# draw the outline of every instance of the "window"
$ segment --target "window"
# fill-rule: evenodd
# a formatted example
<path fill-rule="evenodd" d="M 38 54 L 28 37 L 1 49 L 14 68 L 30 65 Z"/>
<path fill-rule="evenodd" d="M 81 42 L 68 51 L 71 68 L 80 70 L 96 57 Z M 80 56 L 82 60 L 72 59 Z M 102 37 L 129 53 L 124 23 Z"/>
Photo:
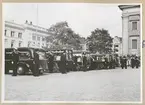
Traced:
<path fill-rule="evenodd" d="M 42 37 L 42 41 L 45 41 L 45 37 Z"/>
<path fill-rule="evenodd" d="M 40 47 L 40 43 L 38 43 L 38 47 Z"/>
<path fill-rule="evenodd" d="M 20 40 L 19 45 L 20 48 L 22 43 L 22 42 Z"/>
<path fill-rule="evenodd" d="M 6 37 L 7 31 L 6 29 L 4 34 L 5 34 Z"/>
<path fill-rule="evenodd" d="M 26 59 L 30 59 L 31 57 L 30 52 L 26 51 L 19 51 L 19 59 L 26 60 Z"/>
<path fill-rule="evenodd" d="M 9 40 L 5 39 L 5 43 Z"/>
<path fill-rule="evenodd" d="M 132 30 L 137 30 L 137 22 L 132 22 Z"/>
<path fill-rule="evenodd" d="M 40 37 L 38 35 L 37 40 L 40 41 Z"/>
<path fill-rule="evenodd" d="M 22 33 L 18 33 L 18 38 L 22 38 Z"/>
<path fill-rule="evenodd" d="M 118 45 L 114 45 L 114 47 L 118 47 Z"/>
<path fill-rule="evenodd" d="M 137 49 L 137 39 L 132 39 L 132 49 Z"/>
<path fill-rule="evenodd" d="M 32 37 L 32 40 L 36 40 L 36 36 L 34 34 Z"/>
<path fill-rule="evenodd" d="M 11 48 L 15 47 L 14 46 L 14 40 L 12 40 L 11 43 Z"/>
<path fill-rule="evenodd" d="M 31 42 L 29 40 L 28 45 L 29 48 L 31 43 Z"/>
<path fill-rule="evenodd" d="M 11 31 L 11 37 L 14 37 L 14 31 Z"/>

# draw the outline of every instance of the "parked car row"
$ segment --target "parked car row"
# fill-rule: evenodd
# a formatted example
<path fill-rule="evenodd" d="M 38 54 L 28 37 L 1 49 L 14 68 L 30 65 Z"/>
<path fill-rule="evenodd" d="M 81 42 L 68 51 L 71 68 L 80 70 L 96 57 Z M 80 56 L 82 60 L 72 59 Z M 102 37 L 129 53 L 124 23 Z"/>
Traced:
<path fill-rule="evenodd" d="M 53 64 L 54 62 L 54 68 L 55 68 L 59 69 L 57 70 L 58 72 L 61 65 L 61 56 L 64 52 L 65 54 L 66 64 L 66 68 L 67 72 L 72 71 L 79 71 L 84 69 L 83 66 L 84 68 L 82 53 L 78 54 L 73 54 L 73 51 L 69 49 L 59 49 L 47 50 L 35 48 L 21 47 L 16 49 L 14 48 L 6 48 L 5 51 L 5 72 L 6 74 L 9 73 L 9 70 L 13 70 L 13 61 L 12 54 L 15 49 L 17 51 L 19 56 L 19 60 L 17 63 L 17 73 L 20 75 L 26 74 L 31 72 L 32 74 L 34 71 L 34 66 L 36 65 L 35 62 L 35 58 L 34 53 L 37 53 L 39 56 L 39 73 L 43 74 L 43 72 L 49 72 L 49 54 L 52 53 L 54 57 Z M 100 69 L 102 69 L 106 67 L 104 59 L 104 55 L 90 54 L 88 53 L 84 56 L 86 56 L 86 61 L 85 66 L 87 70 Z"/>

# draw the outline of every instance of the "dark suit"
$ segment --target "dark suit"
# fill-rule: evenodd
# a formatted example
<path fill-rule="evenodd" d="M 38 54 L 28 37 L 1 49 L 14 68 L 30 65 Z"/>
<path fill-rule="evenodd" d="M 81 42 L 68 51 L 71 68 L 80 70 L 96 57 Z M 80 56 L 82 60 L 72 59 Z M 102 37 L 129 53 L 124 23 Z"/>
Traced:
<path fill-rule="evenodd" d="M 123 68 L 127 69 L 127 58 L 123 58 Z"/>
<path fill-rule="evenodd" d="M 133 58 L 131 58 L 131 67 L 134 68 L 135 66 L 135 59 Z"/>
<path fill-rule="evenodd" d="M 66 73 L 66 57 L 63 53 L 61 56 L 60 67 L 60 72 L 62 73 Z"/>
<path fill-rule="evenodd" d="M 83 70 L 86 71 L 87 69 L 87 57 L 85 56 L 83 56 Z"/>
<path fill-rule="evenodd" d="M 13 65 L 12 64 L 13 72 L 13 76 L 17 76 L 17 64 L 19 60 L 19 56 L 18 53 L 14 52 L 12 53 Z"/>
<path fill-rule="evenodd" d="M 34 53 L 34 62 L 35 62 L 33 70 L 33 75 L 35 76 L 39 76 L 39 65 L 40 67 L 39 60 L 39 56 L 35 51 Z"/>
<path fill-rule="evenodd" d="M 54 56 L 52 55 L 50 55 L 49 58 L 49 63 L 48 64 L 49 70 L 52 74 L 53 70 L 54 60 Z"/>

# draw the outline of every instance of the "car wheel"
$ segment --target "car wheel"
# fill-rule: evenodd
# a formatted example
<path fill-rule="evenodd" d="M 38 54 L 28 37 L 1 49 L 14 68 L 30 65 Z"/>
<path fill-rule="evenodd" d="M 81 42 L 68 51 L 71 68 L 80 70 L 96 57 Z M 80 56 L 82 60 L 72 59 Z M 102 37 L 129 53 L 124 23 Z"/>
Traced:
<path fill-rule="evenodd" d="M 44 70 L 39 70 L 39 74 L 42 75 Z"/>
<path fill-rule="evenodd" d="M 18 66 L 17 69 L 17 74 L 20 75 L 24 75 L 25 74 L 25 70 L 23 66 Z"/>

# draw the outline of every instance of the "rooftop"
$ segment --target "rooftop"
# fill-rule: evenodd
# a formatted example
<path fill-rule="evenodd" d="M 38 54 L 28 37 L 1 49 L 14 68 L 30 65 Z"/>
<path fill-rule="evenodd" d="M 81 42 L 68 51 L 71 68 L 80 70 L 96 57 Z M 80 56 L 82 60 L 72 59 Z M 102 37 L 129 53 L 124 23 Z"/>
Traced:
<path fill-rule="evenodd" d="M 120 5 L 118 6 L 121 10 L 131 8 L 140 7 L 140 5 Z"/>

